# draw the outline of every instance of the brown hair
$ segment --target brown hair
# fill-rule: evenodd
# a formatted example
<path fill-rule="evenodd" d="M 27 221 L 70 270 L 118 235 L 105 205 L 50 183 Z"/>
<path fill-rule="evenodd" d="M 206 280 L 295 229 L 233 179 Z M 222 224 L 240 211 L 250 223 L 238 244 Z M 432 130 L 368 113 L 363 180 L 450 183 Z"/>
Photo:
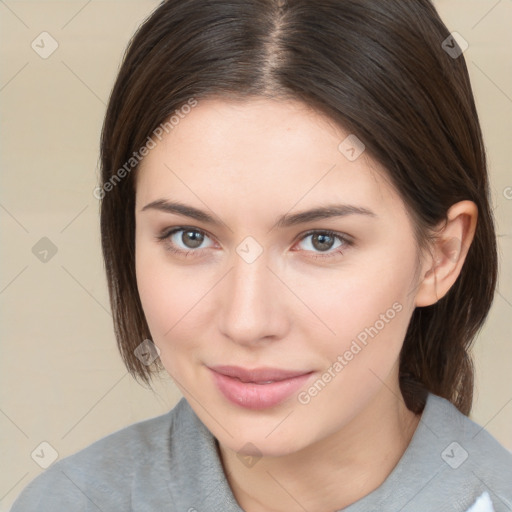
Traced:
<path fill-rule="evenodd" d="M 497 253 L 483 141 L 464 57 L 444 50 L 442 42 L 451 36 L 429 0 L 287 0 L 166 0 L 144 21 L 128 46 L 109 101 L 101 138 L 101 223 L 102 245 L 116 336 L 120 352 L 131 375 L 149 385 L 154 368 L 143 365 L 133 353 L 142 340 L 151 337 L 138 294 L 135 271 L 135 166 L 120 175 L 119 171 L 146 142 L 156 128 L 187 102 L 213 96 L 244 100 L 259 96 L 299 100 L 320 112 L 361 139 L 370 155 L 382 164 L 408 208 L 415 227 L 419 247 L 424 248 L 433 240 L 433 228 L 445 219 L 448 207 L 461 200 L 475 201 L 479 212 L 476 232 L 459 277 L 447 294 L 434 305 L 414 309 L 400 356 L 400 386 L 408 408 L 417 412 L 423 409 L 427 390 L 449 400 L 464 414 L 470 413 L 473 396 L 474 372 L 469 350 L 491 307 L 497 278 Z M 449 39 L 449 47 L 458 49 L 458 44 Z"/>

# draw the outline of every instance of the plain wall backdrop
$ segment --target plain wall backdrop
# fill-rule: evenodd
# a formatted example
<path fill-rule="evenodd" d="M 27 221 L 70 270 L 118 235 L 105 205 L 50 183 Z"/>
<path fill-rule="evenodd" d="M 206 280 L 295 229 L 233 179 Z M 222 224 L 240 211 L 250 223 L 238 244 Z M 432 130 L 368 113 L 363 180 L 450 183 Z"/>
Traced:
<path fill-rule="evenodd" d="M 1 324 L 0 393 L 0 449 L 3 470 L 0 477 L 0 511 L 7 511 L 19 492 L 57 455 L 60 459 L 129 424 L 169 411 L 182 396 L 168 376 L 155 381 L 155 393 L 141 387 L 126 372 L 116 348 L 101 254 L 98 202 L 92 194 L 98 179 L 99 136 L 106 105 L 125 47 L 141 21 L 158 5 L 158 1 L 101 0 L 35 1 L 0 1 L 0 67 L 1 176 L 0 203 L 1 245 L 0 290 Z M 473 350 L 477 373 L 474 407 L 470 417 L 494 435 L 505 447 L 512 451 L 512 278 L 512 174 L 510 170 L 512 122 L 512 0 L 437 0 L 435 4 L 450 30 L 459 32 L 469 45 L 464 54 L 469 67 L 489 157 L 491 186 L 496 219 L 501 262 L 498 291 L 485 327 L 478 336 Z"/>

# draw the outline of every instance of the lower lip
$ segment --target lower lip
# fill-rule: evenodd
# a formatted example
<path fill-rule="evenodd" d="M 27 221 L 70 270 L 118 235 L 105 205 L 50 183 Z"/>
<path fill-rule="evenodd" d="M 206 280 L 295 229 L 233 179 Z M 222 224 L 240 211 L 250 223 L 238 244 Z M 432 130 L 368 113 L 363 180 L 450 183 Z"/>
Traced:
<path fill-rule="evenodd" d="M 218 388 L 225 397 L 231 402 L 241 407 L 256 410 L 260 410 L 273 407 L 284 401 L 301 388 L 312 375 L 311 373 L 267 384 L 244 383 L 238 379 L 221 374 L 212 370 L 212 374 Z"/>

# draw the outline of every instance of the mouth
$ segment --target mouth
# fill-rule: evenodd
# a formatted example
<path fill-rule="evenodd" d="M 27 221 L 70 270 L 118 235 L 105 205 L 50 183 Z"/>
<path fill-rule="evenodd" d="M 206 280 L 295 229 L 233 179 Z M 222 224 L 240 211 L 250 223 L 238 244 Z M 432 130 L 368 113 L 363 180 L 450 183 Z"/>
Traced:
<path fill-rule="evenodd" d="M 209 368 L 218 373 L 229 377 L 236 378 L 242 382 L 246 383 L 263 384 L 273 383 L 301 376 L 312 372 L 311 371 L 293 370 L 288 370 L 272 368 L 258 368 L 250 370 L 242 367 L 232 366 L 214 366 Z"/>
<path fill-rule="evenodd" d="M 215 366 L 209 367 L 218 391 L 230 402 L 244 408 L 258 410 L 264 409 L 276 406 L 283 402 L 304 385 L 314 372 L 305 370 L 288 370 L 272 368 L 262 368 L 250 369 L 234 366 Z"/>

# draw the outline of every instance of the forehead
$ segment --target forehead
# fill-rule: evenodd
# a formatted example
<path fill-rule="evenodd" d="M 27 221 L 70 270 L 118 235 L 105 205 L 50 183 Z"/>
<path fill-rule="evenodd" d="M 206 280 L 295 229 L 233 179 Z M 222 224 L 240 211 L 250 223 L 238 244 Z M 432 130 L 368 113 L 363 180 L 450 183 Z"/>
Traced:
<path fill-rule="evenodd" d="M 202 208 L 201 201 L 241 215 L 259 213 L 263 204 L 268 211 L 275 205 L 279 215 L 297 205 L 297 209 L 324 203 L 360 204 L 378 210 L 403 210 L 403 204 L 380 165 L 364 152 L 356 159 L 348 159 L 340 146 L 351 134 L 324 116 L 300 102 L 264 99 L 236 102 L 223 99 L 202 100 L 171 129 L 162 138 L 143 160 L 137 172 L 137 206 L 162 198 L 181 199 Z"/>

